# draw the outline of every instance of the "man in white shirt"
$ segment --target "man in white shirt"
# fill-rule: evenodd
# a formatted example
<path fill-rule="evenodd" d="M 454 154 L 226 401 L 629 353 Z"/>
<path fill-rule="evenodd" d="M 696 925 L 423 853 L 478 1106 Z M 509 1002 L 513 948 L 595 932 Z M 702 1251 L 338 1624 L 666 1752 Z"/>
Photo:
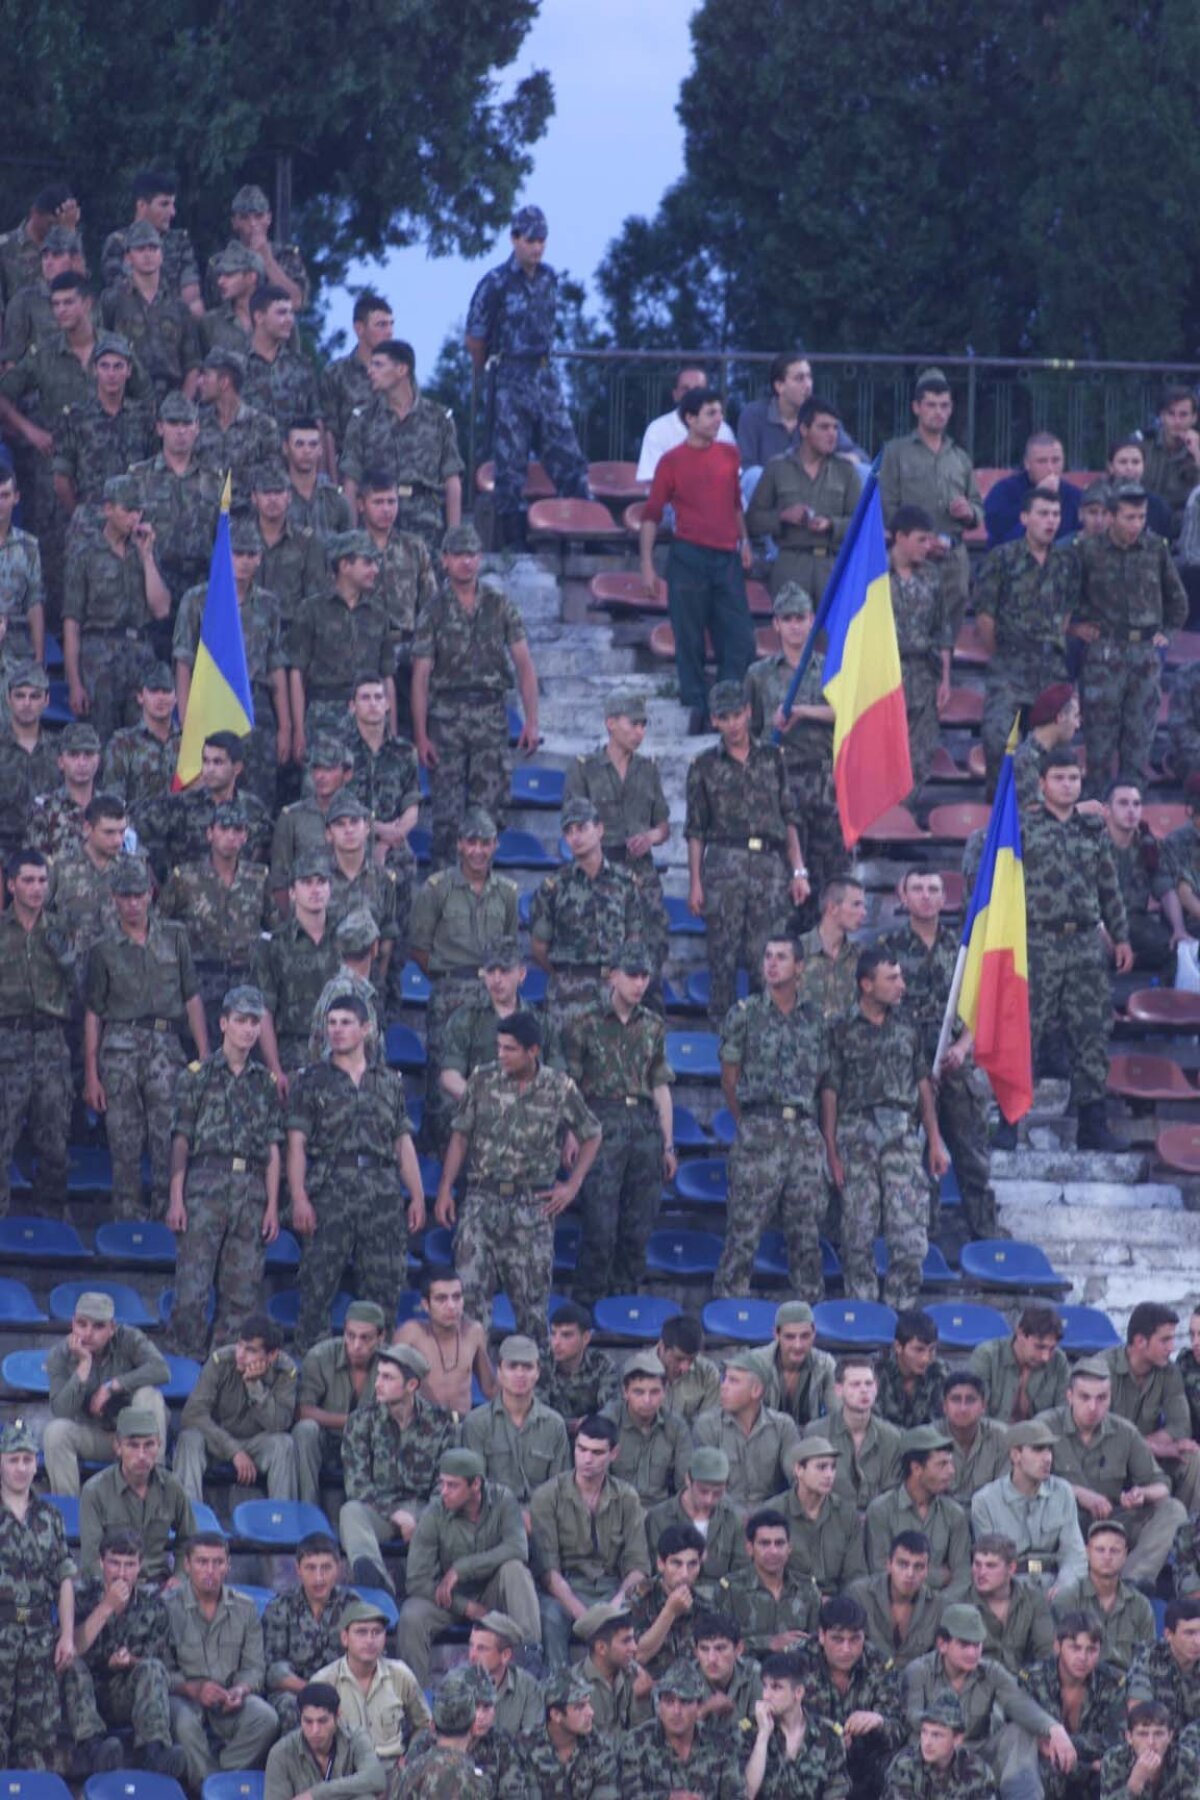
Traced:
<path fill-rule="evenodd" d="M 652 480 L 660 458 L 669 450 L 684 442 L 688 430 L 678 412 L 679 403 L 690 390 L 705 387 L 709 384 L 706 371 L 698 367 L 685 366 L 678 369 L 672 393 L 673 408 L 650 422 L 644 434 L 636 473 L 639 482 Z M 716 441 L 734 444 L 736 440 L 727 422 L 723 421 Z"/>

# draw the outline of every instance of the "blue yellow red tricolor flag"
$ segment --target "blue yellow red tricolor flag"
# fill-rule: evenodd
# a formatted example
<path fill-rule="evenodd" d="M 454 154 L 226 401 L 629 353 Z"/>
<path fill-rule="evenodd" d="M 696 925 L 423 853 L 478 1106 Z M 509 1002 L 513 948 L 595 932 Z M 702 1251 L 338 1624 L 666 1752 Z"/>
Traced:
<path fill-rule="evenodd" d="M 974 1060 L 986 1072 L 1003 1116 L 1012 1124 L 1030 1110 L 1033 1095 L 1025 891 L 1020 823 L 1013 765 L 1018 730 L 1015 723 L 1002 765 L 979 868 L 964 927 L 957 980 L 957 1012 L 974 1036 Z M 952 988 L 951 1011 L 956 999 Z"/>
<path fill-rule="evenodd" d="M 173 789 L 185 788 L 200 774 L 204 739 L 216 730 L 230 730 L 244 737 L 254 726 L 254 712 L 233 568 L 230 534 L 231 479 L 227 477 L 222 495 L 210 567 L 208 586 Z"/>

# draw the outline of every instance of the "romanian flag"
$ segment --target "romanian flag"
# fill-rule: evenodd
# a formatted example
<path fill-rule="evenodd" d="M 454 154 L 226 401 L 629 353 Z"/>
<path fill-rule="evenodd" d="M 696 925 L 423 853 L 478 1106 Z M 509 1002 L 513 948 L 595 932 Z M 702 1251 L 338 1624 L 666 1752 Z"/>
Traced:
<path fill-rule="evenodd" d="M 826 631 L 823 691 L 835 713 L 833 756 L 835 785 L 844 841 L 850 848 L 889 807 L 902 801 L 913 786 L 904 695 L 879 490 L 873 472 L 868 479 L 815 625 Z"/>
<path fill-rule="evenodd" d="M 233 567 L 230 534 L 231 479 L 227 477 L 222 495 L 202 621 L 173 789 L 187 788 L 200 774 L 204 739 L 214 732 L 224 729 L 245 737 L 254 726 L 254 712 Z"/>
<path fill-rule="evenodd" d="M 1019 814 L 1013 767 L 1018 728 L 1014 725 L 1001 770 L 982 855 L 962 938 L 963 973 L 958 1002 L 959 1015 L 974 1034 L 974 1060 L 987 1074 L 1003 1116 L 1012 1124 L 1030 1110 L 1033 1096 L 1031 1036 L 1028 981 L 1025 889 Z"/>

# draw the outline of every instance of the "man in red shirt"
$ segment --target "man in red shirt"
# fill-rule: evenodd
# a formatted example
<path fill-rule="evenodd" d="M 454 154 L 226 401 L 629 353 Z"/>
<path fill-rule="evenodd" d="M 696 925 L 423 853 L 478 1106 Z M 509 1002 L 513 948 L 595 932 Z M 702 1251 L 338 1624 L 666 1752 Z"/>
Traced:
<path fill-rule="evenodd" d="M 689 708 L 689 733 L 696 736 L 710 729 L 704 671 L 706 630 L 710 635 L 717 663 L 717 681 L 741 683 L 756 650 L 745 589 L 745 573 L 753 561 L 743 514 L 739 477 L 740 457 L 734 446 L 717 441 L 723 419 L 721 396 L 709 388 L 698 388 L 684 395 L 678 410 L 687 428 L 686 440 L 661 458 L 655 472 L 640 530 L 641 571 L 649 594 L 658 593 L 653 558 L 657 529 L 669 504 L 674 510 L 674 537 L 669 550 L 667 573 L 669 611 L 674 632 L 681 703 Z"/>

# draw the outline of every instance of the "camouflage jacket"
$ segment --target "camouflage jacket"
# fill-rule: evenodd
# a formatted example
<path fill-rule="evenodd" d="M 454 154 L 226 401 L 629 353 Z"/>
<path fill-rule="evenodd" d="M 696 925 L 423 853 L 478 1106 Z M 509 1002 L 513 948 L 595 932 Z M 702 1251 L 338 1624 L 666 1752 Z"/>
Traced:
<path fill-rule="evenodd" d="M 640 937 L 643 920 L 642 906 L 636 885 L 627 870 L 604 861 L 593 878 L 575 862 L 558 874 L 547 875 L 534 896 L 530 919 L 530 937 L 546 947 L 556 971 L 570 971 L 573 965 L 599 965 L 606 970 L 614 961 L 623 943 Z"/>
<path fill-rule="evenodd" d="M 377 819 L 388 824 L 395 820 L 411 807 L 419 805 L 421 796 L 418 761 L 414 746 L 407 738 L 387 736 L 378 751 L 374 751 L 358 730 L 351 728 L 346 734 L 354 759 L 354 768 L 348 787 Z"/>
<path fill-rule="evenodd" d="M 48 1624 L 51 1607 L 57 1606 L 60 1583 L 74 1577 L 78 1571 L 68 1549 L 62 1517 L 55 1507 L 35 1493 L 30 1493 L 25 1519 L 20 1519 L 8 1506 L 0 1506 L 0 1596 L 10 1606 L 34 1608 Z M 19 1639 L 15 1650 L 20 1651 Z"/>
<path fill-rule="evenodd" d="M 429 549 L 421 537 L 411 532 L 392 530 L 386 541 L 374 595 L 385 607 L 393 650 L 408 653 L 420 611 L 435 599 L 438 589 L 438 578 Z"/>
<path fill-rule="evenodd" d="M 242 1159 L 252 1167 L 264 1167 L 271 1144 L 281 1145 L 284 1138 L 282 1110 L 275 1080 L 262 1063 L 249 1060 L 239 1075 L 231 1068 L 221 1048 L 203 1062 L 193 1061 L 180 1073 L 175 1086 L 171 1133 L 186 1140 L 190 1159 L 211 1156 Z"/>
<path fill-rule="evenodd" d="M 921 661 L 940 673 L 942 652 L 951 649 L 953 644 L 952 621 L 942 585 L 935 571 L 927 567 L 918 567 L 905 577 L 891 570 L 890 582 L 898 645 L 902 660 Z"/>
<path fill-rule="evenodd" d="M 255 584 L 238 606 L 248 674 L 257 699 L 265 700 L 270 676 L 285 667 L 279 602 L 272 593 Z M 172 654 L 174 660 L 190 668 L 195 664 L 200 638 L 207 593 L 207 583 L 190 588 L 180 602 L 173 635 Z M 264 718 L 256 715 L 256 725 L 270 724 L 270 715 Z"/>
<path fill-rule="evenodd" d="M 828 1033 L 820 1012 L 799 999 L 787 1014 L 765 993 L 735 1003 L 726 1016 L 720 1032 L 720 1060 L 738 1068 L 737 1091 L 739 1107 L 768 1106 L 776 1110 L 782 1105 L 795 1106 L 809 1121 L 815 1121 L 817 1091 L 828 1070 Z M 752 1140 L 752 1124 L 746 1130 Z"/>
<path fill-rule="evenodd" d="M 668 821 L 670 816 L 657 763 L 650 757 L 634 754 L 623 779 L 603 745 L 589 755 L 578 756 L 565 772 L 564 803 L 583 796 L 593 801 L 604 827 L 604 846 L 607 857 L 618 851 L 623 858 L 626 840 Z M 630 861 L 630 868 L 652 867 L 651 854 Z"/>
<path fill-rule="evenodd" d="M 320 405 L 316 375 L 303 353 L 289 345 L 283 345 L 272 359 L 264 358 L 251 344 L 246 350 L 246 375 L 242 392 L 245 403 L 269 416 L 276 422 L 281 434 L 285 433 L 294 419 L 320 417 Z"/>
<path fill-rule="evenodd" d="M 825 1083 L 837 1096 L 839 1117 L 871 1115 L 877 1107 L 907 1112 L 915 1126 L 919 1082 L 930 1077 L 930 1064 L 913 1025 L 892 1008 L 880 1027 L 871 1023 L 859 1008 L 832 1023 L 830 1030 L 830 1050 L 828 1074 Z"/>
<path fill-rule="evenodd" d="M 290 917 L 273 933 L 269 942 L 260 945 L 257 963 L 257 979 L 274 1020 L 277 1037 L 307 1038 L 316 1004 L 324 985 L 340 969 L 341 961 L 334 933 L 327 924 L 318 943 Z"/>
<path fill-rule="evenodd" d="M 745 848 L 752 837 L 785 852 L 787 826 L 798 824 L 798 813 L 781 750 L 772 745 L 752 742 L 748 758 L 743 762 L 727 753 L 723 743 L 700 753 L 689 765 L 686 784 L 687 798 L 685 836 L 705 843 Z"/>
<path fill-rule="evenodd" d="M 135 822 L 156 871 L 160 876 L 174 866 L 205 862 L 211 854 L 207 835 L 217 803 L 208 790 L 198 786 L 179 793 L 169 793 L 143 806 Z M 262 801 L 248 789 L 239 789 L 235 796 L 247 816 L 249 829 L 243 856 L 248 863 L 265 863 L 271 838 L 271 818 Z"/>
<path fill-rule="evenodd" d="M 340 451 L 351 416 L 355 410 L 367 406 L 374 396 L 370 383 L 367 365 L 356 351 L 327 363 L 321 375 L 321 410 L 325 425 Z"/>
<path fill-rule="evenodd" d="M 467 1089 L 452 1120 L 452 1129 L 467 1136 L 467 1185 L 481 1188 L 509 1184 L 520 1190 L 546 1190 L 554 1184 L 559 1163 L 561 1134 L 569 1128 L 581 1143 L 600 1135 L 600 1127 L 573 1081 L 567 1075 L 540 1066 L 530 1082 L 523 1085 L 493 1065 L 477 1069 L 468 1079 Z"/>
<path fill-rule="evenodd" d="M 799 984 L 801 998 L 821 1013 L 827 1023 L 857 1007 L 856 967 L 862 946 L 846 938 L 835 958 L 825 952 L 818 928 L 814 927 L 800 938 L 799 943 L 804 962 Z"/>
<path fill-rule="evenodd" d="M 147 302 L 130 278 L 108 289 L 102 296 L 101 313 L 105 328 L 127 337 L 160 396 L 180 387 L 191 370 L 199 367 L 202 351 L 199 327 L 195 316 L 161 278 L 154 298 Z"/>
<path fill-rule="evenodd" d="M 153 802 L 163 800 L 169 795 L 178 759 L 181 734 L 173 725 L 165 741 L 159 739 L 143 722 L 115 731 L 106 746 L 101 775 L 97 783 L 98 790 L 116 794 L 123 799 L 131 815 Z"/>
<path fill-rule="evenodd" d="M 118 921 L 111 885 L 116 860 L 99 869 L 84 850 L 64 856 L 52 871 L 50 904 L 54 921 L 64 932 L 74 952 L 77 979 L 81 980 L 91 946 L 105 933 L 116 929 Z"/>
<path fill-rule="evenodd" d="M 109 1668 L 109 1658 L 120 1649 L 128 1649 L 139 1662 L 151 1658 L 166 1662 L 169 1628 L 165 1606 L 157 1589 L 151 1583 L 138 1583 L 125 1609 L 106 1620 L 82 1657 L 95 1679 L 106 1686 L 113 1673 Z M 78 1578 L 75 1583 L 75 1617 L 78 1630 L 105 1597 L 104 1581 L 98 1576 Z"/>
<path fill-rule="evenodd" d="M 232 473 L 234 505 L 249 504 L 251 475 L 258 467 L 277 464 L 281 456 L 281 439 L 279 429 L 273 417 L 253 406 L 243 397 L 228 427 L 223 429 L 213 405 L 200 405 L 200 430 L 194 453 L 197 464 L 224 480 L 226 473 Z M 264 569 L 259 571 L 265 583 L 269 579 Z"/>
<path fill-rule="evenodd" d="M 175 919 L 186 926 L 197 964 L 209 962 L 233 965 L 236 969 L 249 971 L 258 955 L 268 917 L 267 872 L 263 864 L 239 861 L 231 884 L 227 885 L 218 874 L 210 858 L 174 867 L 160 894 L 157 908 L 163 917 Z"/>
<path fill-rule="evenodd" d="M 982 1755 L 963 1747 L 955 1751 L 950 1766 L 945 1772 L 935 1771 L 923 1761 L 919 1747 L 911 1746 L 899 1751 L 888 1767 L 886 1778 L 889 1800 L 997 1800 L 998 1790 L 991 1769 Z"/>
<path fill-rule="evenodd" d="M 0 617 L 6 622 L 3 649 L 5 660 L 14 663 L 32 657 L 32 642 L 29 627 L 29 614 L 33 609 L 44 607 L 45 598 L 40 550 L 37 537 L 15 526 L 11 526 L 0 544 Z"/>
<path fill-rule="evenodd" d="M 805 1736 L 798 1754 L 791 1762 L 787 1758 L 783 1732 L 777 1725 L 768 1742 L 765 1773 L 759 1793 L 761 1800 L 848 1800 L 850 1784 L 846 1768 L 846 1754 L 840 1727 L 806 1710 Z M 748 1761 L 755 1745 L 757 1730 L 754 1721 L 747 1719 L 740 1724 L 738 1746 L 743 1765 Z"/>
<path fill-rule="evenodd" d="M 958 936 L 947 929 L 939 929 L 932 945 L 927 947 L 911 924 L 883 939 L 881 946 L 898 962 L 903 974 L 905 987 L 901 1013 L 916 1025 L 930 1055 L 935 1052 L 957 959 Z"/>
<path fill-rule="evenodd" d="M 200 277 L 194 249 L 187 229 L 172 227 L 161 234 L 163 256 L 162 265 L 162 285 L 170 294 L 179 295 L 184 287 L 199 286 Z M 103 244 L 100 262 L 100 277 L 102 286 L 107 289 L 126 276 L 125 258 L 128 227 L 111 232 Z"/>
<path fill-rule="evenodd" d="M 287 1123 L 289 1131 L 297 1131 L 304 1137 L 308 1164 L 307 1184 L 314 1192 L 332 1183 L 339 1186 L 339 1165 L 343 1182 L 347 1163 L 353 1166 L 357 1160 L 369 1156 L 380 1171 L 389 1171 L 399 1183 L 396 1146 L 399 1139 L 412 1134 L 401 1077 L 389 1068 L 371 1064 L 357 1085 L 346 1072 L 331 1062 L 322 1061 L 302 1069 L 291 1091 Z"/>
<path fill-rule="evenodd" d="M 473 291 L 467 316 L 466 335 L 484 342 L 490 355 L 524 358 L 543 358 L 552 347 L 555 332 L 559 277 L 549 265 L 540 264 L 530 273 L 524 272 L 513 254 L 485 273 Z M 515 374 L 520 377 L 520 362 L 513 364 Z"/>
<path fill-rule="evenodd" d="M 306 497 L 292 484 L 289 494 L 289 517 L 302 528 L 310 528 L 323 545 L 333 536 L 352 528 L 349 506 L 343 493 L 326 475 L 318 473 L 311 497 Z"/>
<path fill-rule="evenodd" d="M 393 1790 L 394 1800 L 489 1800 L 492 1790 L 484 1771 L 476 1766 L 473 1757 L 449 1745 L 436 1744 L 415 1763 L 406 1757 L 405 1766 L 399 1769 Z"/>
<path fill-rule="evenodd" d="M 279 606 L 285 663 L 291 664 L 291 631 L 309 602 L 325 592 L 329 584 L 329 571 L 322 543 L 310 527 L 298 527 L 290 518 L 285 518 L 280 536 L 274 544 L 265 543 L 259 570 L 259 586 L 276 597 Z"/>
<path fill-rule="evenodd" d="M 122 632 L 131 637 L 141 636 L 150 619 L 142 558 L 131 542 L 126 545 L 122 556 L 112 549 L 105 537 L 89 543 L 67 562 L 63 592 L 63 618 L 77 623 L 84 638 L 93 632 Z"/>
<path fill-rule="evenodd" d="M 500 1018 L 488 996 L 466 1002 L 451 1015 L 441 1049 L 441 1068 L 467 1077 L 478 1068 L 496 1061 L 496 1037 Z M 567 1064 L 561 1032 L 556 1019 L 550 1014 L 541 1018 L 542 1038 L 540 1061 L 545 1068 L 567 1071 Z"/>
<path fill-rule="evenodd" d="M 589 1105 L 635 1097 L 650 1100 L 654 1088 L 672 1083 L 675 1075 L 666 1059 L 664 1022 L 660 1015 L 639 1004 L 625 1023 L 620 1020 L 609 996 L 582 1009 L 565 1028 L 567 1066 Z"/>
<path fill-rule="evenodd" d="M 93 392 L 82 404 L 68 404 L 54 428 L 53 472 L 71 479 L 78 502 L 102 502 L 104 486 L 109 477 L 126 473 L 130 466 L 151 456 L 155 447 L 153 407 L 126 398 L 115 414 L 104 410 Z"/>
<path fill-rule="evenodd" d="M 1192 1800 L 1200 1790 L 1200 1744 L 1189 1736 L 1188 1740 L 1175 1740 L 1168 1748 L 1152 1789 L 1154 1800 Z M 1133 1752 L 1127 1742 L 1117 1745 L 1106 1754 L 1101 1765 L 1099 1800 L 1127 1800 L 1130 1793 L 1128 1783 L 1134 1760 Z"/>
<path fill-rule="evenodd" d="M 1001 665 L 1026 661 L 1038 670 L 1042 686 L 1065 676 L 1066 625 L 1079 603 L 1080 559 L 1077 546 L 1052 544 L 1043 562 L 1038 562 L 1024 538 L 995 547 L 984 560 L 975 582 L 974 613 L 992 618 L 996 637 L 996 661 Z"/>
<path fill-rule="evenodd" d="M 143 518 L 154 526 L 156 559 L 176 603 L 194 585 L 203 583 L 206 589 L 220 499 L 219 477 L 194 459 L 181 477 L 172 471 L 161 454 L 129 470 L 139 481 Z"/>
<path fill-rule="evenodd" d="M 472 1736 L 466 1755 L 475 1774 L 483 1777 L 490 1800 L 528 1800 L 520 1743 L 508 1732 L 494 1725 L 483 1737 Z M 404 1780 L 411 1774 L 416 1780 L 424 1760 L 436 1753 L 437 1737 L 432 1726 L 426 1726 L 416 1733 L 405 1752 Z M 466 1785 L 450 1785 L 450 1771 L 447 1767 L 444 1792 L 445 1800 L 458 1800 L 460 1796 L 475 1791 Z"/>
<path fill-rule="evenodd" d="M 473 607 L 464 606 L 448 583 L 443 584 L 418 614 L 412 646 L 412 657 L 430 661 L 430 705 L 435 711 L 440 700 L 451 704 L 456 693 L 502 698 L 511 684 L 510 645 L 526 640 L 526 630 L 519 611 L 495 582 L 484 578 L 478 586 Z"/>
<path fill-rule="evenodd" d="M 65 1022 L 70 1014 L 74 983 L 74 954 L 68 937 L 53 916 L 42 915 L 28 933 L 10 907 L 0 915 L 0 1019 L 24 1018 L 39 1014 Z"/>
<path fill-rule="evenodd" d="M 600 1411 L 621 1396 L 621 1384 L 616 1369 L 606 1353 L 591 1346 L 584 1352 L 578 1371 L 565 1374 L 553 1359 L 543 1359 L 537 1392 L 541 1398 L 567 1421 L 579 1419 Z"/>
<path fill-rule="evenodd" d="M 387 1517 L 399 1507 L 426 1504 L 436 1490 L 441 1455 L 458 1445 L 459 1433 L 455 1416 L 416 1396 L 414 1415 L 406 1427 L 397 1426 L 387 1407 L 376 1401 L 360 1405 L 348 1418 L 341 1443 L 346 1497 L 366 1504 Z"/>
<path fill-rule="evenodd" d="M 50 792 L 36 797 L 29 815 L 27 838 L 31 847 L 38 850 L 51 861 L 70 849 L 81 849 L 84 805 L 74 800 L 64 785 Z"/>
<path fill-rule="evenodd" d="M 705 1800 L 743 1800 L 744 1788 L 735 1751 L 728 1734 L 716 1730 L 706 1721 L 697 1724 L 689 1758 L 684 1762 L 671 1747 L 657 1717 L 631 1729 L 622 1739 L 619 1756 L 619 1792 L 634 1800 L 666 1800 L 675 1790 L 703 1795 Z M 844 1790 L 833 1789 L 829 1800 L 844 1800 Z M 820 1787 L 814 1788 L 811 1800 L 819 1800 Z"/>
<path fill-rule="evenodd" d="M 1082 1764 L 1099 1764 L 1108 1750 L 1123 1741 L 1126 1704 L 1126 1679 L 1123 1673 L 1106 1662 L 1100 1662 L 1089 1682 L 1078 1729 L 1070 1734 Z M 1019 1673 L 1019 1680 L 1040 1706 L 1060 1723 L 1064 1722 L 1061 1687 L 1057 1656 L 1051 1655 L 1027 1664 Z"/>
<path fill-rule="evenodd" d="M 878 1390 L 876 1409 L 881 1416 L 904 1430 L 921 1425 L 931 1424 L 941 1413 L 943 1388 L 948 1373 L 946 1365 L 936 1357 L 925 1373 L 917 1379 L 911 1392 L 906 1390 L 900 1368 L 894 1354 L 890 1350 L 876 1359 L 875 1368 Z"/>
<path fill-rule="evenodd" d="M 765 744 L 771 743 L 774 727 L 774 713 L 781 707 L 795 671 L 781 650 L 752 663 L 746 677 L 745 686 L 751 709 L 751 727 L 755 738 Z M 833 721 L 797 719 L 784 734 L 780 747 L 789 771 L 809 775 L 832 772 Z M 797 706 L 824 706 L 828 704 L 823 692 L 823 655 L 817 650 L 810 659 L 794 701 Z"/>
<path fill-rule="evenodd" d="M 828 1664 L 818 1645 L 810 1645 L 805 1652 L 805 1710 L 841 1727 L 855 1711 L 877 1712 L 884 1718 L 884 1727 L 870 1734 L 869 1743 L 888 1753 L 898 1750 L 908 1736 L 897 1671 L 893 1662 L 870 1643 L 866 1643 L 861 1657 L 851 1672 L 849 1685 L 844 1694 L 835 1684 Z"/>
<path fill-rule="evenodd" d="M 811 1577 L 795 1574 L 790 1566 L 785 1573 L 781 1595 L 777 1597 L 766 1588 L 753 1568 L 747 1569 L 731 1580 L 724 1603 L 739 1626 L 739 1633 L 749 1652 L 761 1658 L 771 1650 L 773 1638 L 783 1633 L 798 1632 L 815 1638 L 821 1602 L 820 1591 Z"/>
<path fill-rule="evenodd" d="M 288 662 L 303 678 L 306 696 L 310 705 L 316 700 L 349 703 L 357 677 L 367 673 L 389 680 L 394 674 L 394 652 L 389 638 L 387 616 L 381 603 L 372 592 L 363 593 L 351 608 L 336 591 L 309 598 L 289 627 Z"/>
<path fill-rule="evenodd" d="M 363 866 L 355 876 L 346 875 L 334 857 L 331 863 L 332 870 L 331 891 L 327 917 L 334 930 L 349 912 L 363 907 L 370 911 L 379 928 L 379 936 L 383 943 L 394 943 L 399 935 L 397 879 L 393 869 L 379 867 L 371 859 L 368 850 Z"/>
<path fill-rule="evenodd" d="M 268 1693 L 280 1687 L 285 1679 L 295 1676 L 307 1681 L 320 1669 L 341 1657 L 340 1622 L 342 1613 L 355 1598 L 353 1591 L 339 1583 L 331 1591 L 320 1617 L 315 1616 L 300 1585 L 275 1595 L 268 1603 L 262 1616 L 265 1655 L 267 1663 L 266 1686 Z"/>
<path fill-rule="evenodd" d="M 446 481 L 464 470 L 452 413 L 414 390 L 413 406 L 403 420 L 383 396 L 375 396 L 352 413 L 345 432 L 339 463 L 340 478 L 359 484 L 368 469 L 384 470 L 396 480 L 400 499 L 399 525 L 402 529 L 418 533 L 430 543 L 440 539 L 444 521 L 444 488 Z"/>
<path fill-rule="evenodd" d="M 1079 540 L 1078 550 L 1081 566 L 1080 594 L 1075 621 L 1099 626 L 1102 638 L 1122 642 L 1132 632 L 1151 633 L 1181 629 L 1188 617 L 1188 598 L 1165 540 L 1146 530 L 1131 548 L 1119 547 L 1107 534 Z"/>
<path fill-rule="evenodd" d="M 1127 1707 L 1142 1701 L 1155 1701 L 1167 1707 L 1176 1730 L 1200 1720 L 1200 1666 L 1185 1672 L 1177 1662 L 1165 1638 L 1138 1647 L 1128 1670 L 1126 1700 Z"/>
<path fill-rule="evenodd" d="M 1101 920 L 1116 943 L 1127 941 L 1128 927 L 1111 841 L 1101 821 L 1074 811 L 1064 822 L 1057 819 L 1042 803 L 1024 811 L 1021 821 L 1028 924 L 1031 934 L 1059 931 L 1065 924 L 1092 931 Z"/>

